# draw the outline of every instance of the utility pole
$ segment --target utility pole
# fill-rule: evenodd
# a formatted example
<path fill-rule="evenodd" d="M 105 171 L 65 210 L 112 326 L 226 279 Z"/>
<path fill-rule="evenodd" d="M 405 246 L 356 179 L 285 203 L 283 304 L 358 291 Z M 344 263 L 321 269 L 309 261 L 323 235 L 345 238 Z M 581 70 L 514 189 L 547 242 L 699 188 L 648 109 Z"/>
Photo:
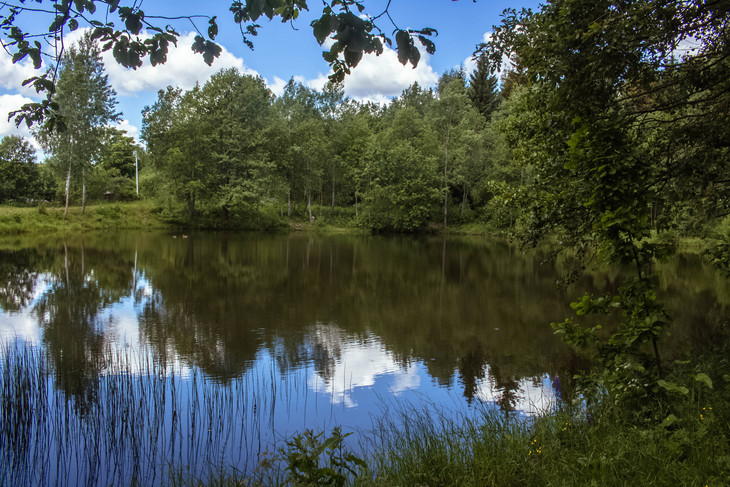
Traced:
<path fill-rule="evenodd" d="M 139 194 L 139 190 L 138 171 L 138 154 L 136 150 L 134 151 L 135 161 L 135 171 L 136 187 L 136 191 L 137 197 Z"/>

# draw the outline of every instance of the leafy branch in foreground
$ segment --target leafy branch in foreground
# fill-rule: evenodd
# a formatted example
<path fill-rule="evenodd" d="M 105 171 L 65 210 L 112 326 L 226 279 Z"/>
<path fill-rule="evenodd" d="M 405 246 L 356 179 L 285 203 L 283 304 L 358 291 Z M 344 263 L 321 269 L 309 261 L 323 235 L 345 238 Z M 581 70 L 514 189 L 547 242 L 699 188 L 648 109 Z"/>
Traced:
<path fill-rule="evenodd" d="M 322 440 L 323 433 L 315 434 L 310 430 L 295 436 L 287 442 L 287 447 L 281 450 L 287 463 L 288 480 L 295 486 L 319 486 L 326 485 L 339 487 L 345 485 L 349 475 L 357 477 L 360 470 L 367 467 L 366 462 L 344 449 L 344 439 L 352 434 L 350 433 L 342 434 L 340 427 L 334 427 L 330 437 Z"/>
<path fill-rule="evenodd" d="M 180 25 L 190 25 L 197 33 L 192 48 L 210 66 L 223 50 L 216 41 L 219 31 L 217 16 L 204 14 L 186 15 L 172 15 L 169 10 L 154 15 L 143 10 L 141 2 L 131 4 L 118 0 L 36 0 L 32 8 L 24 0 L 0 1 L 0 32 L 8 38 L 0 40 L 0 44 L 15 64 L 29 56 L 35 69 L 42 69 L 45 63 L 50 66 L 46 73 L 24 80 L 23 85 L 32 85 L 38 93 L 47 93 L 47 100 L 29 104 L 10 114 L 17 126 L 24 122 L 29 128 L 48 117 L 62 130 L 61 118 L 49 99 L 54 93 L 60 62 L 65 52 L 64 35 L 81 28 L 90 28 L 92 39 L 99 41 L 103 51 L 111 50 L 115 60 L 124 67 L 134 69 L 141 67 L 146 58 L 153 67 L 165 63 L 171 45 L 177 46 Z M 328 37 L 336 41 L 322 56 L 334 68 L 330 80 L 334 82 L 342 81 L 367 53 L 382 54 L 384 45 L 395 46 L 400 63 L 416 67 L 420 59 L 420 53 L 414 42 L 419 41 L 429 54 L 435 52 L 435 44 L 429 39 L 438 33 L 434 28 L 404 29 L 398 28 L 389 13 L 390 1 L 381 13 L 374 16 L 368 14 L 363 1 L 349 0 L 326 0 L 320 17 L 311 22 L 313 33 L 320 46 Z M 309 10 L 306 0 L 234 0 L 228 8 L 239 28 L 243 43 L 253 50 L 252 37 L 256 36 L 261 26 L 257 22 L 263 17 L 272 20 L 278 17 L 283 22 L 294 22 L 302 11 Z M 33 20 L 46 19 L 50 24 L 44 32 L 28 32 L 23 27 L 26 17 Z M 377 19 L 389 18 L 394 30 L 395 44 L 376 24 Z"/>
<path fill-rule="evenodd" d="M 515 89 L 509 101 L 510 109 L 503 125 L 519 163 L 535 167 L 533 196 L 525 223 L 525 240 L 533 243 L 542 237 L 556 236 L 566 248 L 590 248 L 602 262 L 631 269 L 633 276 L 624 279 L 617 292 L 602 298 L 585 297 L 573 305 L 579 315 L 607 314 L 613 326 L 606 337 L 595 325 L 584 328 L 569 319 L 555 327 L 570 343 L 593 352 L 600 365 L 596 374 L 584 378 L 597 380 L 597 390 L 638 405 L 647 417 L 658 418 L 668 371 L 661 360 L 658 341 L 667 332 L 670 320 L 656 296 L 653 264 L 666 256 L 666 247 L 649 243 L 658 235 L 673 229 L 678 214 L 687 213 L 702 221 L 727 214 L 730 165 L 730 118 L 727 108 L 730 98 L 730 46 L 727 41 L 730 12 L 722 2 L 670 0 L 664 2 L 608 0 L 587 3 L 577 0 L 551 0 L 538 12 L 509 10 L 489 42 L 480 47 L 495 67 L 500 65 L 505 54 L 518 61 L 524 75 L 524 85 Z M 719 259 L 728 257 L 717 251 Z"/>

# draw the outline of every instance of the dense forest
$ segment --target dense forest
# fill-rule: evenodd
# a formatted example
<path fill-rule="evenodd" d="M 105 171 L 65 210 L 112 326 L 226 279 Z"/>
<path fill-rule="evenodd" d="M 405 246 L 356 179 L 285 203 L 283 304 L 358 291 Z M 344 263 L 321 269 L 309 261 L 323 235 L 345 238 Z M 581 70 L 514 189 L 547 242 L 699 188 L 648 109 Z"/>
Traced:
<path fill-rule="evenodd" d="M 58 132 L 47 123 L 36 132 L 50 158 L 32 171 L 33 152 L 29 143 L 8 138 L 7 144 L 24 144 L 23 155 L 6 152 L 3 159 L 10 175 L 14 164 L 30 172 L 30 182 L 3 193 L 3 199 L 24 202 L 63 198 L 68 183 L 71 197 L 96 200 L 123 200 L 136 198 L 135 151 L 139 159 L 140 194 L 159 201 L 165 219 L 206 228 L 269 228 L 284 216 L 303 216 L 311 221 L 336 216 L 340 223 L 351 222 L 376 231 L 423 231 L 431 221 L 443 224 L 489 219 L 487 203 L 505 190 L 507 181 L 520 184 L 520 169 L 510 166 L 508 151 L 498 127 L 497 113 L 501 100 L 496 77 L 489 74 L 485 57 L 471 76 L 460 68 L 443 74 L 436 89 L 414 85 L 386 106 L 357 102 L 344 96 L 341 85 L 329 84 L 320 92 L 291 80 L 280 97 L 275 97 L 261 79 L 231 69 L 219 72 L 203 85 L 187 91 L 172 87 L 159 93 L 157 102 L 144 110 L 142 136 L 146 149 L 137 146 L 129 136 L 105 125 L 116 119 L 114 94 L 105 77 L 98 47 L 88 37 L 78 49 L 72 49 L 64 59 L 55 99 L 65 112 L 66 131 Z"/>
<path fill-rule="evenodd" d="M 616 80 L 587 97 L 580 91 L 596 81 L 593 68 L 601 57 L 580 60 L 589 64 L 579 75 L 590 79 L 561 84 L 549 78 L 560 65 L 542 66 L 540 46 L 525 43 L 534 33 L 527 31 L 516 37 L 508 22 L 536 25 L 554 13 L 549 8 L 539 14 L 512 15 L 490 45 L 483 45 L 474 73 L 458 68 L 442 74 L 436 87 L 411 86 L 385 106 L 345 98 L 341 85 L 329 83 L 320 91 L 291 80 L 276 98 L 261 79 L 231 69 L 218 72 L 204 84 L 187 91 L 172 86 L 159 92 L 157 101 L 143 111 L 142 146 L 109 124 L 119 119 L 114 92 L 105 74 L 98 44 L 88 36 L 64 55 L 54 99 L 63 114 L 63 131 L 58 131 L 54 119 L 36 127 L 36 135 L 48 157 L 44 164 L 36 164 L 34 147 L 16 136 L 5 137 L 0 148 L 0 201 L 34 205 L 42 201 L 120 201 L 142 197 L 157 200 L 162 219 L 201 228 L 279 228 L 288 217 L 355 226 L 378 232 L 414 232 L 477 222 L 488 230 L 535 236 L 560 229 L 585 235 L 586 201 L 608 201 L 591 186 L 591 177 L 604 186 L 615 200 L 635 199 L 626 210 L 643 217 L 643 228 L 703 236 L 722 236 L 728 203 L 725 198 L 726 114 L 721 111 L 727 90 L 716 72 L 694 81 L 693 71 L 724 69 L 708 55 L 693 52 L 717 48 L 696 38 L 693 49 L 665 49 L 665 59 L 639 59 L 630 67 L 624 57 L 616 68 Z M 493 58 L 507 45 L 512 45 L 510 69 L 495 74 Z M 579 161 L 587 155 L 607 163 L 583 168 Z M 636 70 L 637 79 L 622 79 Z M 544 44 L 543 52 L 557 47 Z"/>

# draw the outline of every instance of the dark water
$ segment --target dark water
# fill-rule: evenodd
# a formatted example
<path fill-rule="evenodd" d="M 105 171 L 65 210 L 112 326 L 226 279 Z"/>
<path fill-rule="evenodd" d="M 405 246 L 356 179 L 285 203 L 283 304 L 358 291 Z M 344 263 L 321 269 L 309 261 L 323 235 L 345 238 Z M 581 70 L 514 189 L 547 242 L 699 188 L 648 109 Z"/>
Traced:
<path fill-rule="evenodd" d="M 228 234 L 197 234 L 186 237 L 163 234 L 111 233 L 71 237 L 5 239 L 0 242 L 0 335 L 5 341 L 2 390 L 7 392 L 14 346 L 32 350 L 31 370 L 49 369 L 30 390 L 41 391 L 29 399 L 4 399 L 3 414 L 23 426 L 21 433 L 4 428 L 1 484 L 93 485 L 164 482 L 165 471 L 179 469 L 202 476 L 211 465 L 232 466 L 249 473 L 287 437 L 306 428 L 322 430 L 341 424 L 346 431 L 368 431 L 375 416 L 387 414 L 394 404 L 432 404 L 446 412 L 491 408 L 529 415 L 546 408 L 569 389 L 571 377 L 581 363 L 552 333 L 549 323 L 570 316 L 569 300 L 583 290 L 598 291 L 615 287 L 621 271 L 590 271 L 564 292 L 555 285 L 572 267 L 564 258 L 547 264 L 548 250 L 523 252 L 501 241 L 483 239 L 275 236 Z M 676 322 L 663 351 L 668 356 L 702 349 L 728 319 L 729 285 L 697 256 L 680 254 L 658 268 L 662 296 Z M 51 420 L 19 412 L 44 410 Z M 8 437 L 24 437 L 22 453 Z"/>

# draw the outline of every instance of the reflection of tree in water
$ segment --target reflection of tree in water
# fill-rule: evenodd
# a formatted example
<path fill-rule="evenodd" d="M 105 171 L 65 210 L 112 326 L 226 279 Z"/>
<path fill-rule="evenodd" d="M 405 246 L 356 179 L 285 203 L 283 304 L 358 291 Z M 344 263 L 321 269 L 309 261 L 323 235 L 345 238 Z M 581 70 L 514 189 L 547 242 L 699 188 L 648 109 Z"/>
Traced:
<path fill-rule="evenodd" d="M 456 376 L 469 402 L 476 395 L 486 369 L 492 371 L 500 402 L 508 409 L 517 405 L 521 379 L 568 369 L 573 358 L 546 323 L 570 315 L 569 297 L 556 294 L 557 264 L 539 265 L 546 257 L 538 251 L 525 255 L 500 242 L 453 240 L 444 248 L 442 239 L 270 236 L 231 234 L 201 235 L 182 240 L 158 235 L 113 234 L 86 241 L 85 247 L 70 241 L 66 249 L 55 242 L 37 259 L 49 261 L 38 266 L 23 264 L 26 253 L 0 252 L 0 271 L 12 277 L 0 294 L 2 305 L 9 307 L 24 303 L 33 295 L 33 273 L 50 271 L 49 288 L 35 310 L 50 352 L 63 369 L 89 369 L 92 379 L 98 366 L 91 357 L 106 345 L 110 326 L 99 318 L 99 310 L 135 290 L 134 301 L 139 310 L 140 341 L 149 345 L 160 361 L 180 360 L 200 367 L 205 374 L 226 381 L 245 372 L 264 348 L 274 359 L 282 374 L 312 361 L 323 378 L 332 377 L 343 352 L 312 339 L 317 324 L 333 324 L 345 341 L 373 336 L 403 369 L 414 362 L 423 363 L 436 382 L 451 387 Z M 707 289 L 702 301 L 716 302 L 716 286 L 703 275 L 697 275 L 693 290 Z M 613 274 L 593 273 L 583 277 L 594 280 L 598 289 L 611 284 Z M 132 276 L 144 277 L 145 286 L 136 287 Z M 81 391 L 87 386 L 68 384 L 67 389 Z M 713 323 L 727 315 L 722 307 Z M 18 272 L 7 269 L 17 261 Z M 689 286 L 676 287 L 677 296 Z M 592 288 L 584 281 L 579 288 Z"/>
<path fill-rule="evenodd" d="M 164 365 L 180 360 L 192 366 L 197 366 L 208 376 L 225 383 L 241 375 L 250 368 L 259 347 L 258 335 L 243 327 L 229 326 L 234 317 L 227 317 L 216 314 L 212 316 L 203 311 L 193 312 L 198 306 L 189 306 L 170 297 L 169 293 L 164 299 L 157 290 L 151 299 L 147 300 L 139 316 L 140 331 L 146 343 L 150 345 L 156 360 Z M 220 317 L 219 321 L 214 317 Z M 202 306 L 202 302 L 197 303 Z"/>
<path fill-rule="evenodd" d="M 336 372 L 336 364 L 341 361 L 342 353 L 341 347 L 343 340 L 343 333 L 336 325 L 323 325 L 319 324 L 314 329 L 310 339 L 311 357 L 316 371 L 326 384 L 330 383 Z"/>
<path fill-rule="evenodd" d="M 38 277 L 38 268 L 40 257 L 37 252 L 25 250 L 21 251 L 1 250 L 0 255 L 0 310 L 8 312 L 15 312 L 28 305 L 33 298 Z"/>
<path fill-rule="evenodd" d="M 262 342 L 260 330 L 262 325 L 256 322 L 246 305 L 251 299 L 255 302 L 259 295 L 256 290 L 267 278 L 264 269 L 240 265 L 236 251 L 242 250 L 238 245 L 229 251 L 228 236 L 221 236 L 217 241 L 208 241 L 211 245 L 199 245 L 195 238 L 157 242 L 159 252 L 152 253 L 152 259 L 144 263 L 145 273 L 155 291 L 144 302 L 139 318 L 140 336 L 152 349 L 156 359 L 163 363 L 179 360 L 198 367 L 209 377 L 225 382 L 240 376 L 251 367 Z"/>
<path fill-rule="evenodd" d="M 311 360 L 324 380 L 333 376 L 340 357 L 332 339 L 311 340 L 318 324 L 331 323 L 348 337 L 377 336 L 392 357 L 405 367 L 414 361 L 423 361 L 432 377 L 441 385 L 451 386 L 457 371 L 463 383 L 465 396 L 471 400 L 484 373 L 485 355 L 504 353 L 542 357 L 546 351 L 561 357 L 566 349 L 544 344 L 558 343 L 547 326 L 535 327 L 549 316 L 563 317 L 562 308 L 555 306 L 554 272 L 535 272 L 541 256 L 528 258 L 508 253 L 510 249 L 500 244 L 484 247 L 455 243 L 444 250 L 443 240 L 396 238 L 337 238 L 240 236 L 224 234 L 158 241 L 154 252 L 147 252 L 141 264 L 153 291 L 140 316 L 140 335 L 153 347 L 161 360 L 167 360 L 169 354 L 202 368 L 206 374 L 225 380 L 245 372 L 262 348 L 268 349 L 282 374 Z M 539 359 L 531 361 L 532 375 L 542 372 Z M 551 310 L 533 303 L 547 303 Z M 508 331 L 493 332 L 497 326 Z"/>
<path fill-rule="evenodd" d="M 487 366 L 486 358 L 483 352 L 481 345 L 478 344 L 464 356 L 458 359 L 458 371 L 460 380 L 464 387 L 464 395 L 470 405 L 471 404 L 477 391 L 479 381 L 484 378 Z"/>
<path fill-rule="evenodd" d="M 507 412 L 515 411 L 517 404 L 521 398 L 519 395 L 520 385 L 520 378 L 507 374 L 503 374 L 501 367 L 495 363 L 490 366 L 490 378 L 493 385 L 493 389 L 497 394 L 495 401 L 502 411 Z"/>
<path fill-rule="evenodd" d="M 121 279 L 124 285 L 117 288 L 110 286 L 114 274 L 106 263 L 116 260 L 94 252 L 88 257 L 83 243 L 76 250 L 64 243 L 64 249 L 59 262 L 54 263 L 48 281 L 49 287 L 35 305 L 34 312 L 43 331 L 43 340 L 55 372 L 55 383 L 70 396 L 76 398 L 78 407 L 83 408 L 96 398 L 99 375 L 103 369 L 108 351 L 106 333 L 111 324 L 98 316 L 102 309 L 118 301 L 129 292 L 131 276 L 130 267 L 126 267 L 124 273 L 126 277 Z M 96 275 L 104 275 L 107 284 L 102 284 Z"/>

